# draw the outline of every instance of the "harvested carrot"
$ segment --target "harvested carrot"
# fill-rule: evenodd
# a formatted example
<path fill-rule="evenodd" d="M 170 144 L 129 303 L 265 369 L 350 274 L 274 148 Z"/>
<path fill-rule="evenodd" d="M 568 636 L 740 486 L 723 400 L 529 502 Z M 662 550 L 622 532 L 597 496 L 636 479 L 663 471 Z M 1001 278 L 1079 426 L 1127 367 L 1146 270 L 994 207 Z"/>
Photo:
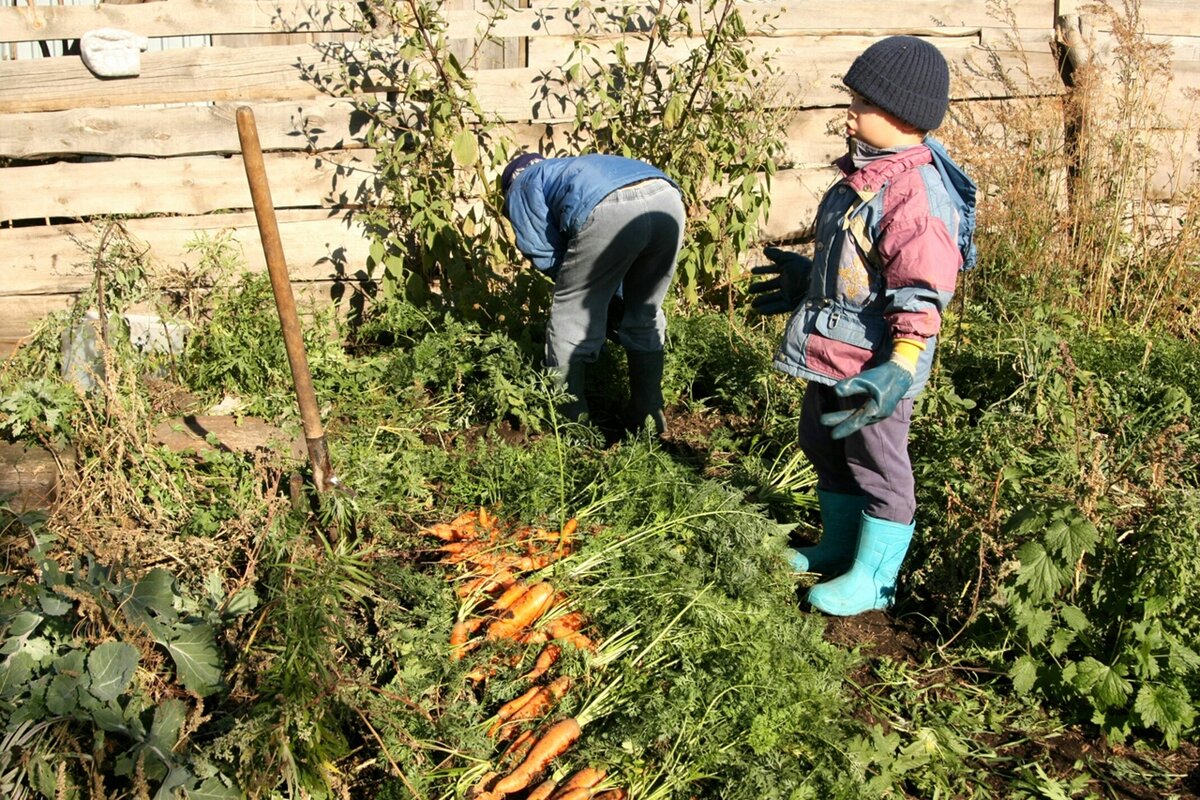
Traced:
<path fill-rule="evenodd" d="M 561 648 L 554 644 L 547 644 L 539 654 L 532 669 L 522 677 L 524 681 L 533 682 L 539 678 L 551 667 L 556 663 L 561 654 Z"/>
<path fill-rule="evenodd" d="M 551 639 L 567 641 L 578 649 L 596 650 L 595 643 L 587 636 L 577 631 L 584 621 L 581 614 L 577 616 L 573 613 L 548 622 L 545 627 L 545 631 Z"/>
<path fill-rule="evenodd" d="M 590 800 L 594 791 L 587 787 L 565 789 L 561 788 L 551 796 L 550 800 Z"/>
<path fill-rule="evenodd" d="M 558 551 L 561 555 L 568 542 L 577 529 L 578 521 L 573 517 L 566 521 L 562 527 L 559 538 Z"/>
<path fill-rule="evenodd" d="M 559 791 L 563 791 L 577 788 L 592 789 L 602 781 L 607 774 L 605 770 L 591 767 L 584 767 L 576 772 L 564 782 L 560 784 Z"/>
<path fill-rule="evenodd" d="M 488 541 L 477 540 L 469 541 L 463 541 L 450 543 L 439 548 L 446 553 L 440 560 L 444 564 L 452 565 L 474 560 L 478 554 L 482 553 L 486 549 L 492 547 L 492 543 Z M 452 551 L 446 549 L 452 547 L 457 548 Z"/>
<path fill-rule="evenodd" d="M 554 597 L 554 587 L 545 581 L 531 587 L 508 611 L 505 618 L 495 621 L 488 627 L 487 636 L 488 640 L 506 639 L 514 639 L 547 611 Z"/>
<path fill-rule="evenodd" d="M 548 685 L 543 687 L 509 717 L 505 724 L 509 726 L 536 719 L 547 713 L 552 706 L 565 695 L 571 686 L 572 680 L 569 676 L 561 676 Z"/>
<path fill-rule="evenodd" d="M 489 571 L 488 573 L 472 579 L 458 586 L 456 592 L 460 597 L 466 598 L 477 592 L 487 593 L 502 592 L 508 589 L 517 579 L 508 569 L 497 571 Z"/>
<path fill-rule="evenodd" d="M 448 524 L 443 522 L 439 522 L 421 530 L 421 532 L 430 535 L 447 542 L 457 541 L 461 537 L 461 532 L 456 530 Z"/>
<path fill-rule="evenodd" d="M 449 523 L 452 528 L 461 529 L 469 528 L 478 518 L 478 512 L 474 510 L 469 510 L 461 514 Z"/>
<path fill-rule="evenodd" d="M 592 800 L 626 800 L 627 794 L 623 788 L 615 788 L 602 791 L 592 796 Z"/>
<path fill-rule="evenodd" d="M 527 795 L 526 800 L 548 800 L 557 787 L 557 783 L 551 777 L 539 784 L 539 785 Z"/>
<path fill-rule="evenodd" d="M 490 667 L 480 666 L 467 673 L 465 679 L 478 683 L 484 682 L 489 678 L 496 674 L 496 667 Z"/>
<path fill-rule="evenodd" d="M 502 593 L 492 604 L 492 610 L 496 612 L 502 612 L 506 611 L 524 595 L 530 587 L 527 584 L 517 581 Z"/>
<path fill-rule="evenodd" d="M 494 526 L 494 518 L 490 516 L 485 508 L 481 506 L 477 515 L 477 520 L 480 527 L 486 528 L 490 528 Z"/>
<path fill-rule="evenodd" d="M 481 644 L 483 640 L 468 641 L 473 631 L 471 623 L 461 621 L 454 624 L 450 637 L 451 659 L 456 661 L 461 659 L 469 652 Z M 478 628 L 477 624 L 474 629 Z"/>
<path fill-rule="evenodd" d="M 494 735 L 494 732 L 498 730 L 502 723 L 507 720 L 520 710 L 522 707 L 541 691 L 543 687 L 536 686 L 529 689 L 519 697 L 504 704 L 496 713 L 496 721 L 489 731 L 489 735 Z"/>
<path fill-rule="evenodd" d="M 523 644 L 540 644 L 548 642 L 551 638 L 545 630 L 531 630 L 519 636 L 518 641 Z"/>
<path fill-rule="evenodd" d="M 500 797 L 525 789 L 535 777 L 541 774 L 555 758 L 561 755 L 578 740 L 582 732 L 578 721 L 574 718 L 566 718 L 553 724 L 531 748 L 524 761 L 511 772 L 494 785 L 492 792 Z"/>
<path fill-rule="evenodd" d="M 487 792 L 487 787 L 496 780 L 499 774 L 497 772 L 489 771 L 482 776 L 482 777 L 470 791 L 472 797 L 478 796 Z"/>
<path fill-rule="evenodd" d="M 519 734 L 507 747 L 501 757 L 500 762 L 518 762 L 522 761 L 535 740 L 535 734 L 534 729 L 526 729 Z"/>

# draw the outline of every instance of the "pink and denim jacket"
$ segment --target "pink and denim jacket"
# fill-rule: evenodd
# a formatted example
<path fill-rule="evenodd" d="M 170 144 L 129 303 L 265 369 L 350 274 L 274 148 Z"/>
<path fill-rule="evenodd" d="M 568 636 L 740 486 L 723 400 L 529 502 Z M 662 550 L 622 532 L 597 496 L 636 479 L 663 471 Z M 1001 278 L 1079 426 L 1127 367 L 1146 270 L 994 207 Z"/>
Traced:
<path fill-rule="evenodd" d="M 889 359 L 895 338 L 907 338 L 926 342 L 907 398 L 917 395 L 928 379 L 944 309 L 953 296 L 962 259 L 957 243 L 959 217 L 926 146 L 918 145 L 870 162 L 855 172 L 849 154 L 836 162 L 844 175 L 824 196 L 817 212 L 813 264 L 807 296 L 793 312 L 774 360 L 775 367 L 789 375 L 830 385 Z"/>

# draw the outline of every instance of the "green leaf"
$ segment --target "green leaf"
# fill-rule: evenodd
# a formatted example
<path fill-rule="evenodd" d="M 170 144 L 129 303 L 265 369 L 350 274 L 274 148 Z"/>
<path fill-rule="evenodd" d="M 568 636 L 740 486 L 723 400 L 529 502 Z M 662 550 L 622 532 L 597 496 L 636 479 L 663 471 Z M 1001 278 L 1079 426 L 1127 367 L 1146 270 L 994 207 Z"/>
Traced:
<path fill-rule="evenodd" d="M 22 691 L 25 685 L 32 677 L 34 661 L 28 653 L 19 652 L 10 656 L 0 663 L 0 698 L 12 698 Z"/>
<path fill-rule="evenodd" d="M 1063 621 L 1073 630 L 1079 632 L 1088 628 L 1090 624 L 1082 610 L 1075 606 L 1071 605 L 1065 605 L 1059 610 L 1059 614 Z"/>
<path fill-rule="evenodd" d="M 1031 656 L 1023 655 L 1017 659 L 1009 671 L 1009 676 L 1013 683 L 1014 689 L 1021 694 L 1026 694 L 1036 685 L 1038 672 L 1038 664 Z"/>
<path fill-rule="evenodd" d="M 90 679 L 89 692 L 102 702 L 107 702 L 115 699 L 124 691 L 131 681 L 139 660 L 138 650 L 125 642 L 103 642 L 94 649 L 87 659 L 87 668 Z"/>
<path fill-rule="evenodd" d="M 1148 727 L 1156 727 L 1165 734 L 1168 746 L 1173 749 L 1178 746 L 1178 737 L 1183 730 L 1190 729 L 1196 717 L 1196 713 L 1187 690 L 1170 686 L 1143 684 L 1139 690 L 1134 703 L 1134 711 L 1141 717 L 1142 723 Z"/>
<path fill-rule="evenodd" d="M 51 616 L 61 616 L 71 609 L 72 605 L 71 603 L 63 599 L 53 592 L 44 590 L 39 593 L 39 604 L 46 615 Z"/>
<path fill-rule="evenodd" d="M 1099 540 L 1099 533 L 1093 524 L 1073 508 L 1065 508 L 1055 512 L 1045 530 L 1045 543 L 1069 562 L 1074 563 L 1086 552 L 1092 549 Z"/>
<path fill-rule="evenodd" d="M 80 680 L 77 676 L 60 674 L 54 677 L 47 689 L 45 699 L 46 707 L 52 714 L 61 715 L 71 714 L 79 705 L 79 698 L 78 691 Z"/>
<path fill-rule="evenodd" d="M 246 587 L 239 591 L 229 600 L 224 609 L 224 616 L 228 618 L 241 616 L 255 609 L 259 603 L 259 599 L 252 587 Z"/>
<path fill-rule="evenodd" d="M 128 601 L 122 605 L 127 618 L 133 622 L 146 625 L 161 644 L 165 632 L 163 625 L 171 625 L 177 618 L 175 604 L 177 597 L 174 587 L 174 577 L 163 568 L 154 568 L 134 585 Z"/>
<path fill-rule="evenodd" d="M 212 628 L 206 624 L 177 626 L 172 639 L 165 644 L 175 664 L 178 678 L 185 687 L 201 696 L 210 695 L 221 688 L 221 671 L 222 665 L 220 655 L 216 647 Z"/>
<path fill-rule="evenodd" d="M 456 136 L 453 143 L 452 156 L 456 165 L 466 168 L 474 166 L 478 158 L 478 145 L 474 132 L 469 129 L 463 129 Z"/>
<path fill-rule="evenodd" d="M 1076 687 L 1093 698 L 1094 704 L 1099 709 L 1118 707 L 1123 706 L 1132 691 L 1131 685 L 1114 669 L 1088 656 L 1079 663 L 1076 677 L 1073 682 Z"/>
<path fill-rule="evenodd" d="M 144 744 L 164 765 L 170 767 L 173 762 L 171 754 L 179 739 L 181 730 L 187 715 L 187 708 L 184 702 L 176 698 L 168 698 L 155 708 L 154 718 Z"/>
<path fill-rule="evenodd" d="M 1018 553 L 1021 565 L 1017 578 L 1017 585 L 1027 586 L 1031 597 L 1035 600 L 1045 600 L 1054 597 L 1066 582 L 1065 572 L 1051 557 L 1040 543 L 1029 542 L 1019 548 Z"/>
<path fill-rule="evenodd" d="M 188 791 L 187 796 L 190 800 L 240 800 L 242 793 L 235 787 L 228 783 L 218 776 L 214 776 L 205 780 L 198 788 Z"/>

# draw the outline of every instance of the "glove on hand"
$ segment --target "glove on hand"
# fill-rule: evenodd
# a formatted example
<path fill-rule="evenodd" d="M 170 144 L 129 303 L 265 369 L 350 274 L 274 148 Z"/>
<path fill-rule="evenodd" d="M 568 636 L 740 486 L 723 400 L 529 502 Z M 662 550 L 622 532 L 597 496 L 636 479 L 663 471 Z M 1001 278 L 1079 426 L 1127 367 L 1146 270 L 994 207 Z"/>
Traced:
<path fill-rule="evenodd" d="M 788 313 L 794 310 L 807 293 L 812 265 L 812 260 L 797 253 L 768 246 L 763 252 L 773 263 L 752 268 L 751 273 L 757 275 L 775 275 L 771 279 L 754 283 L 749 288 L 750 293 L 757 296 L 752 299 L 751 305 L 759 313 L 765 315 Z"/>
<path fill-rule="evenodd" d="M 841 381 L 835 385 L 835 392 L 841 397 L 859 394 L 869 394 L 868 399 L 857 409 L 840 411 L 823 414 L 820 421 L 825 426 L 833 427 L 832 439 L 843 439 L 864 427 L 889 417 L 912 384 L 914 375 L 900 363 L 890 361 Z"/>

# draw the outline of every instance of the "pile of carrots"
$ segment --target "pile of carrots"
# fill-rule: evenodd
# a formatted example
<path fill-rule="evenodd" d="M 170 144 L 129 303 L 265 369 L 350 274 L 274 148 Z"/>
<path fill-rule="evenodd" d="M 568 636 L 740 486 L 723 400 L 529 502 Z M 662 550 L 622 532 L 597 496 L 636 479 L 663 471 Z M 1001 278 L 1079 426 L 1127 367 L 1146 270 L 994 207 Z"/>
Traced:
<path fill-rule="evenodd" d="M 624 800 L 626 793 L 622 788 L 601 788 L 607 773 L 602 769 L 583 767 L 559 782 L 549 777 L 530 788 L 583 734 L 580 720 L 569 716 L 538 726 L 572 687 L 570 676 L 549 677 L 566 641 L 577 648 L 595 651 L 598 645 L 583 631 L 587 620 L 578 611 L 568 611 L 569 601 L 547 581 L 523 579 L 575 551 L 578 522 L 572 518 L 557 531 L 505 524 L 484 508 L 465 512 L 449 523 L 436 523 L 423 531 L 443 542 L 435 551 L 463 603 L 450 637 L 451 658 L 457 660 L 489 641 L 542 646 L 532 668 L 521 678 L 530 688 L 498 709 L 487 731 L 498 743 L 507 742 L 496 763 L 473 788 L 470 797 L 474 800 L 499 800 L 510 796 L 533 800 Z M 496 659 L 469 672 L 470 680 L 485 681 L 504 665 Z M 520 663 L 520 656 L 506 665 L 513 667 Z"/>

